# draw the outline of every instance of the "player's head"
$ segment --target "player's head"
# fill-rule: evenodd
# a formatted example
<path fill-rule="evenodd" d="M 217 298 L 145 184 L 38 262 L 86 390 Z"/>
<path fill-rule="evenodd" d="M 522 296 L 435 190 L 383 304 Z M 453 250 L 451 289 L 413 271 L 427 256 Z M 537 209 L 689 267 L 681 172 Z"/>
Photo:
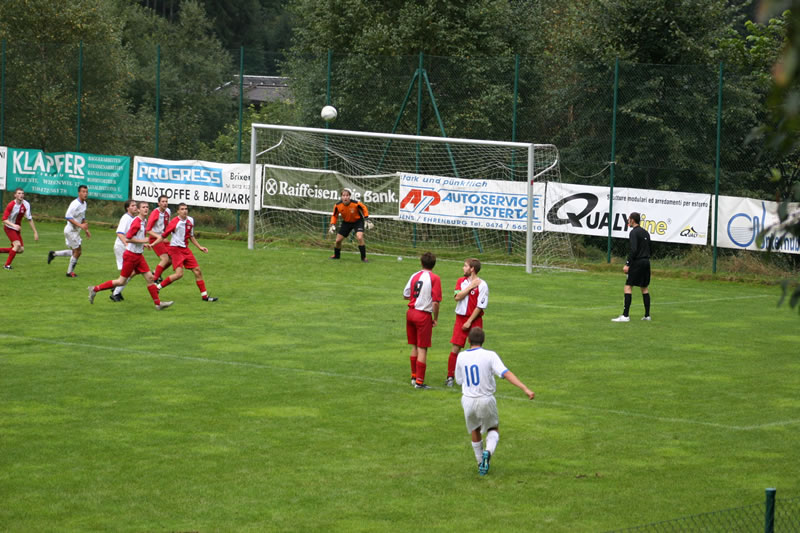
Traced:
<path fill-rule="evenodd" d="M 20 201 L 25 198 L 24 197 L 24 193 L 23 189 L 18 187 L 14 192 L 14 198 Z"/>
<path fill-rule="evenodd" d="M 342 202 L 346 205 L 349 204 L 351 199 L 352 193 L 349 189 L 345 188 L 344 188 L 341 193 Z"/>
<path fill-rule="evenodd" d="M 181 202 L 178 206 L 177 211 L 179 217 L 184 218 L 188 215 L 188 207 L 186 203 Z"/>
<path fill-rule="evenodd" d="M 421 255 L 420 259 L 422 267 L 428 270 L 433 270 L 436 263 L 436 256 L 431 252 L 426 252 Z"/>
<path fill-rule="evenodd" d="M 475 258 L 468 258 L 464 264 L 464 274 L 467 275 L 473 273 L 477 275 L 481 268 L 481 264 L 479 260 Z"/>
<path fill-rule="evenodd" d="M 78 188 L 78 196 L 81 200 L 85 200 L 88 196 L 88 187 L 85 185 L 80 185 Z"/>
<path fill-rule="evenodd" d="M 640 213 L 636 212 L 633 212 L 629 214 L 629 225 L 633 225 L 630 222 L 632 221 L 636 226 L 640 225 L 640 219 L 641 221 Z"/>
<path fill-rule="evenodd" d="M 479 327 L 475 327 L 470 330 L 468 335 L 468 339 L 471 346 L 482 346 L 485 340 L 485 334 L 483 329 Z"/>
<path fill-rule="evenodd" d="M 161 195 L 158 199 L 158 207 L 165 209 L 168 205 L 169 198 L 165 195 Z"/>
<path fill-rule="evenodd" d="M 132 199 L 129 199 L 124 202 L 125 211 L 126 210 L 129 214 L 133 215 L 137 212 L 138 208 L 138 206 L 136 202 Z"/>
<path fill-rule="evenodd" d="M 148 202 L 144 201 L 141 201 L 137 203 L 138 211 L 139 216 L 143 218 L 146 217 L 149 211 L 149 206 Z"/>

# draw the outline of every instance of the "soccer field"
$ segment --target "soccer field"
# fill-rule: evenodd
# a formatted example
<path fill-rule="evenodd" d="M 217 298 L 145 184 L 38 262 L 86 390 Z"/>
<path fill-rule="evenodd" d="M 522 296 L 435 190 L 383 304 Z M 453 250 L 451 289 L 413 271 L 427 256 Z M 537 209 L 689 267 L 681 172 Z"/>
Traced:
<path fill-rule="evenodd" d="M 191 273 L 161 292 L 175 306 L 157 313 L 141 278 L 134 279 L 116 304 L 103 291 L 90 306 L 86 287 L 118 276 L 112 251 L 114 229 L 94 229 L 72 279 L 65 278 L 66 257 L 46 264 L 47 250 L 63 248 L 62 224 L 39 223 L 41 242 L 35 243 L 25 227 L 26 252 L 15 259 L 13 272 L 0 271 L 0 297 L 4 312 L 0 334 L 0 531 L 459 531 L 603 531 L 762 502 L 765 487 L 777 487 L 779 496 L 797 497 L 800 438 L 800 317 L 786 306 L 776 309 L 779 287 L 653 276 L 652 322 L 641 322 L 641 295 L 634 293 L 630 324 L 609 322 L 621 312 L 623 274 L 550 271 L 527 276 L 522 267 L 485 265 L 480 275 L 490 283 L 490 303 L 485 317 L 486 343 L 537 395 L 532 402 L 508 382 L 499 381 L 500 442 L 488 476 L 478 476 L 460 405 L 460 390 L 443 388 L 453 317 L 452 287 L 461 273 L 461 261 L 440 261 L 434 269 L 442 278 L 445 299 L 429 356 L 427 380 L 434 388 L 425 392 L 411 388 L 402 287 L 419 266 L 418 259 L 374 256 L 364 265 L 350 252 L 334 263 L 325 249 L 247 249 L 243 242 L 199 239 L 211 252 L 195 252 L 215 303 L 202 303 Z"/>

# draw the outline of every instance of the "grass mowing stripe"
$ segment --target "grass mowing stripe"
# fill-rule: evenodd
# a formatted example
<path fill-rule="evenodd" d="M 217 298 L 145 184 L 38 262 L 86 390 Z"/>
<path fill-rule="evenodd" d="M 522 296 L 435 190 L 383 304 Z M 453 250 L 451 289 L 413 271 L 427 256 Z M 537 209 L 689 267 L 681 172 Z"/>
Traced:
<path fill-rule="evenodd" d="M 55 345 L 88 348 L 154 357 L 241 367 L 245 367 L 277 371 L 288 371 L 328 377 L 339 379 L 346 379 L 385 384 L 398 384 L 397 379 L 383 379 L 365 376 L 279 366 L 272 366 L 263 364 L 160 353 L 131 349 L 122 347 L 106 346 L 38 338 L 33 338 L 7 334 L 0 334 L 0 338 L 7 338 L 31 341 Z M 670 423 L 699 425 L 729 430 L 744 431 L 750 431 L 763 429 L 771 427 L 780 427 L 800 423 L 800 419 L 772 422 L 748 426 L 736 426 L 711 422 L 672 417 L 663 417 L 623 410 L 590 407 L 566 403 L 558 401 L 537 400 L 536 404 L 545 407 L 558 407 L 619 415 L 626 417 L 634 417 Z M 515 395 L 495 394 L 497 398 L 507 400 L 525 402 L 530 401 Z M 431 386 L 432 390 L 445 389 L 441 387 Z"/>

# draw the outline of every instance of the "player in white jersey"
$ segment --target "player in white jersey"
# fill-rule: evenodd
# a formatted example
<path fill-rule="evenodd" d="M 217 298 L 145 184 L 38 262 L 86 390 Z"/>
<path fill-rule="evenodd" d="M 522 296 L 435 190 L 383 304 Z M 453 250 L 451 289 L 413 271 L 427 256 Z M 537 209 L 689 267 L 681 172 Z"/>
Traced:
<path fill-rule="evenodd" d="M 155 310 L 161 310 L 171 306 L 173 302 L 169 301 L 165 302 L 160 301 L 157 289 L 152 275 L 143 255 L 143 249 L 150 246 L 145 229 L 145 222 L 149 209 L 147 202 L 139 202 L 137 206 L 138 215 L 134 217 L 127 232 L 123 236 L 126 243 L 123 255 L 123 263 L 119 278 L 107 281 L 99 285 L 87 287 L 89 302 L 93 304 L 97 292 L 120 286 L 127 283 L 129 279 L 137 274 L 141 274 L 146 278 L 147 288 L 155 305 Z"/>
<path fill-rule="evenodd" d="M 483 328 L 482 317 L 488 305 L 489 295 L 488 284 L 477 276 L 481 269 L 481 264 L 478 259 L 470 258 L 465 261 L 462 268 L 463 276 L 457 280 L 454 291 L 454 298 L 457 303 L 455 311 L 456 318 L 451 339 L 452 348 L 449 355 L 447 376 L 445 386 L 453 387 L 456 362 L 458 354 L 465 345 L 469 330 L 474 327 Z"/>
<path fill-rule="evenodd" d="M 82 240 L 80 236 L 80 231 L 83 230 L 87 238 L 91 238 L 88 222 L 86 220 L 88 188 L 85 184 L 78 187 L 78 197 L 70 203 L 65 215 L 66 223 L 64 230 L 65 241 L 68 249 L 49 252 L 47 261 L 49 265 L 55 257 L 66 256 L 71 256 L 66 276 L 72 278 L 76 277 L 74 270 L 78 260 L 82 252 Z"/>
<path fill-rule="evenodd" d="M 485 337 L 484 331 L 478 326 L 469 331 L 470 349 L 462 352 L 458 355 L 456 369 L 456 382 L 462 386 L 462 402 L 467 429 L 470 433 L 474 454 L 478 464 L 479 475 L 484 475 L 488 472 L 491 459 L 495 452 L 499 439 L 499 418 L 494 394 L 496 389 L 495 376 L 503 378 L 520 389 L 533 401 L 535 394 L 510 371 L 504 365 L 498 354 L 482 347 Z M 486 447 L 482 447 L 482 434 L 486 434 Z"/>
<path fill-rule="evenodd" d="M 194 219 L 188 215 L 188 206 L 184 203 L 180 203 L 177 210 L 178 214 L 167 226 L 164 231 L 150 246 L 154 247 L 165 240 L 167 236 L 172 235 L 169 248 L 169 253 L 173 266 L 174 273 L 157 285 L 158 291 L 183 277 L 184 269 L 188 268 L 192 270 L 203 301 L 214 302 L 219 298 L 209 296 L 206 289 L 201 269 L 189 247 L 190 242 L 203 252 L 208 254 L 208 249 L 200 245 L 194 234 Z"/>
<path fill-rule="evenodd" d="M 134 200 L 129 199 L 124 202 L 124 207 L 126 211 L 120 218 L 116 231 L 117 237 L 114 244 L 114 251 L 118 270 L 121 272 L 123 267 L 123 257 L 127 244 L 126 234 L 130 228 L 132 223 L 138 212 L 138 205 Z M 119 302 L 123 300 L 122 292 L 127 284 L 127 282 L 115 287 L 114 291 L 109 297 L 111 301 Z"/>
<path fill-rule="evenodd" d="M 161 235 L 170 221 L 171 213 L 168 207 L 168 197 L 165 195 L 161 195 L 158 200 L 158 205 L 149 216 L 147 223 L 146 230 L 150 239 L 152 245 Z M 171 264 L 168 251 L 168 246 L 166 242 L 161 242 L 157 245 L 152 247 L 153 252 L 159 257 L 159 262 L 154 272 L 154 276 L 157 283 L 161 283 L 161 276 L 164 269 Z"/>
<path fill-rule="evenodd" d="M 432 272 L 436 262 L 435 254 L 426 251 L 420 258 L 422 269 L 411 276 L 404 289 L 403 295 L 405 299 L 409 300 L 406 316 L 406 327 L 408 344 L 412 345 L 410 358 L 411 368 L 411 383 L 418 389 L 426 389 L 431 388 L 424 383 L 427 361 L 427 350 L 431 346 L 432 330 L 438 323 L 439 306 L 442 299 L 441 281 L 439 276 Z"/>
<path fill-rule="evenodd" d="M 24 192 L 22 188 L 17 188 L 14 193 L 14 198 L 5 208 L 2 219 L 4 230 L 10 241 L 12 247 L 4 248 L 0 248 L 0 253 L 7 253 L 8 257 L 3 269 L 12 270 L 12 264 L 13 260 L 16 255 L 24 252 L 24 243 L 21 234 L 21 223 L 23 218 L 27 218 L 34 233 L 34 240 L 38 241 L 39 237 L 32 216 L 30 204 L 24 198 Z"/>

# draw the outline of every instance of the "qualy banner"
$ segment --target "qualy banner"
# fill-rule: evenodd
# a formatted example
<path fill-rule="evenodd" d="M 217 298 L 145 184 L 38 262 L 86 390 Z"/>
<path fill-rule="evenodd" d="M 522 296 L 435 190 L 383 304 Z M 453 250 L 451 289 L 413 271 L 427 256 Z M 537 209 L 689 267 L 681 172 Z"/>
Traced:
<path fill-rule="evenodd" d="M 46 153 L 40 150 L 8 148 L 7 185 L 8 189 L 22 188 L 26 192 L 48 195 L 65 196 L 76 196 L 78 187 L 85 184 L 88 188 L 90 198 L 121 201 L 127 199 L 130 171 L 130 158 L 126 156 L 102 155 L 72 152 Z"/>
<path fill-rule="evenodd" d="M 325 214 L 332 213 L 334 204 L 339 201 L 342 189 L 346 188 L 351 191 L 353 200 L 360 201 L 367 205 L 371 217 L 397 217 L 398 201 L 398 176 L 394 174 L 355 177 L 328 170 L 313 170 L 264 164 L 263 181 L 264 186 L 263 207 L 267 208 Z"/>
<path fill-rule="evenodd" d="M 526 231 L 528 202 L 526 182 L 518 182 L 491 180 L 476 180 L 406 173 L 400 173 L 400 204 L 399 219 L 417 223 L 518 231 Z M 545 184 L 536 182 L 534 186 L 532 228 L 535 233 L 543 231 Z"/>
<path fill-rule="evenodd" d="M 627 238 L 627 219 L 630 212 L 641 213 L 641 226 L 649 232 L 652 240 L 657 241 L 703 245 L 707 244 L 709 217 L 710 195 L 704 194 L 625 188 L 614 188 L 613 211 L 613 221 L 609 215 L 609 188 L 605 187 L 554 183 L 550 182 L 547 188 L 547 212 L 545 230 L 607 237 L 609 224 L 612 228 L 612 237 Z"/>
<path fill-rule="evenodd" d="M 161 195 L 166 195 L 171 203 L 184 203 L 188 205 L 240 210 L 249 210 L 250 190 L 250 164 L 229 164 L 192 160 L 184 160 L 174 161 L 136 156 L 134 160 L 132 199 L 156 202 Z M 260 173 L 256 171 L 256 210 L 259 205 Z"/>
<path fill-rule="evenodd" d="M 726 248 L 743 249 L 758 251 L 767 251 L 772 243 L 774 251 L 796 254 L 800 253 L 800 239 L 784 231 L 774 232 L 765 235 L 761 246 L 758 245 L 757 237 L 761 231 L 779 223 L 778 202 L 767 201 L 741 197 L 719 196 L 718 229 L 716 233 L 718 246 Z M 792 202 L 789 206 L 789 213 L 800 210 L 800 204 Z"/>

